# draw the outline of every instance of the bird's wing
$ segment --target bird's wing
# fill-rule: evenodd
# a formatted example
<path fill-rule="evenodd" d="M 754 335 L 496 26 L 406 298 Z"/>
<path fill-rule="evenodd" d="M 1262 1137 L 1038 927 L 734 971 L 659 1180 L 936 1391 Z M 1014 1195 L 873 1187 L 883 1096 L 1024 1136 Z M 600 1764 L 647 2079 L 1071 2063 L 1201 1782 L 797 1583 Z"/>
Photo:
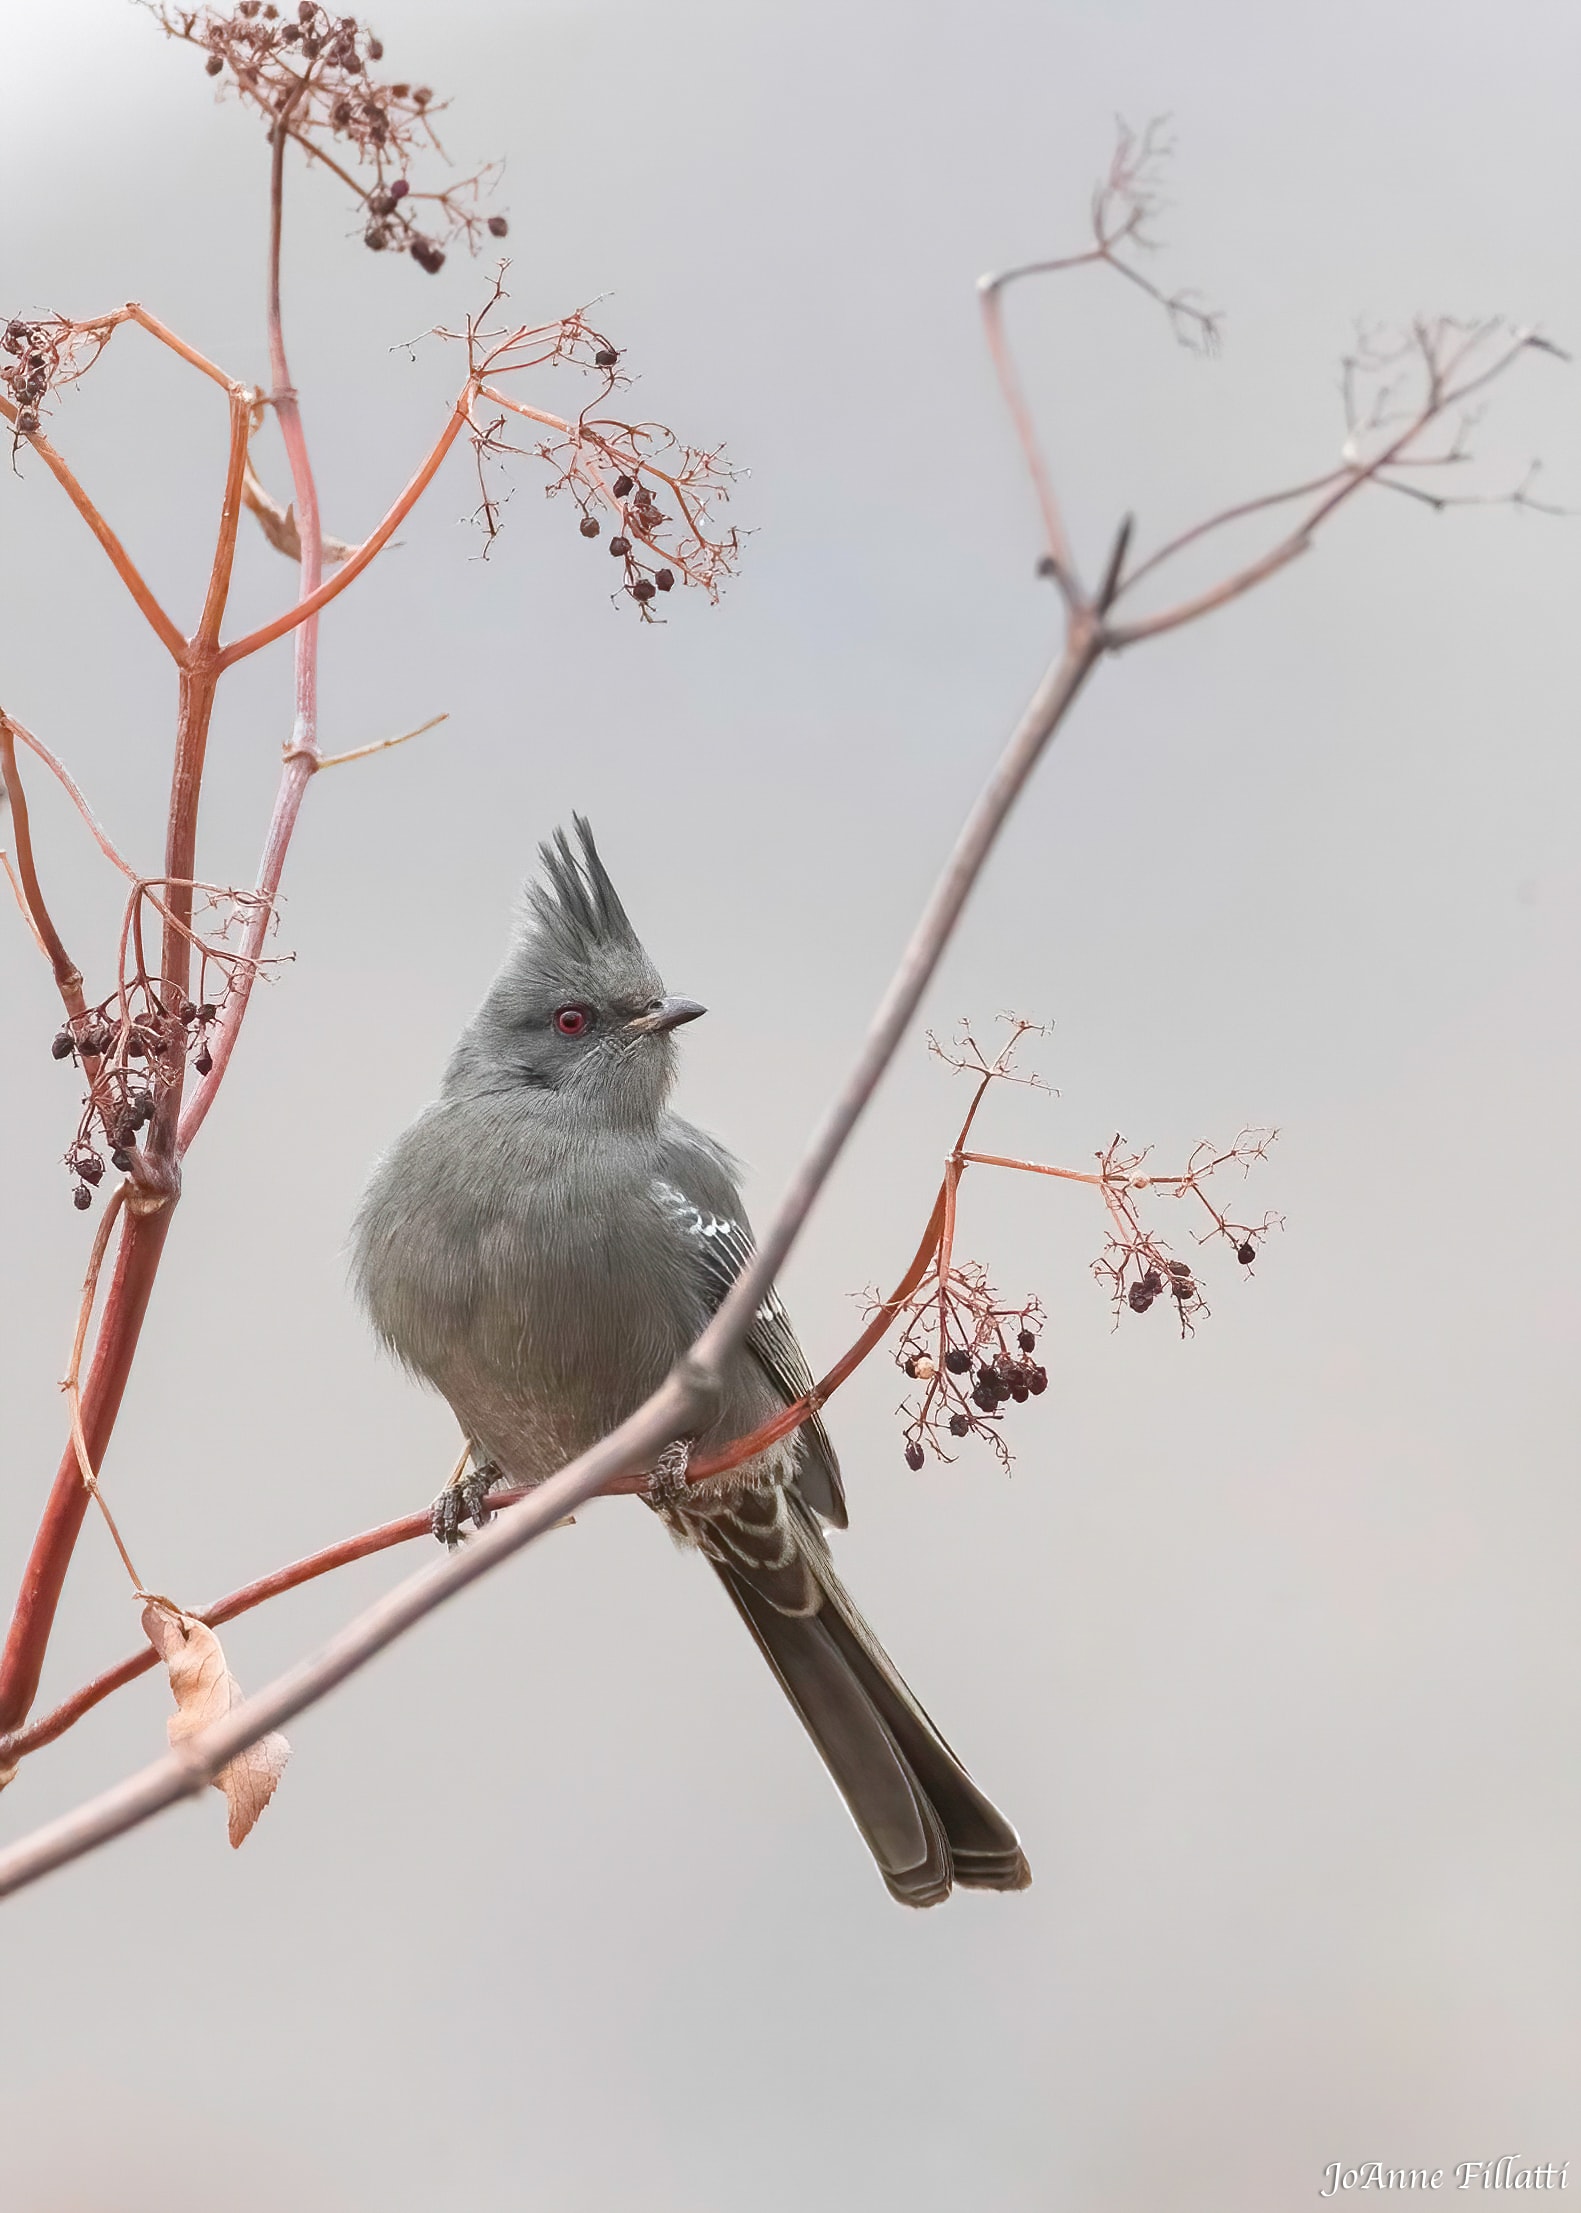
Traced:
<path fill-rule="evenodd" d="M 654 1179 L 655 1197 L 684 1237 L 710 1311 L 715 1311 L 755 1251 L 749 1229 L 735 1211 L 720 1211 L 689 1196 L 680 1184 L 665 1176 Z M 746 1348 L 789 1405 L 812 1389 L 814 1379 L 777 1291 L 772 1289 L 760 1305 L 747 1335 Z M 836 1527 L 846 1527 L 847 1517 L 837 1458 L 820 1418 L 813 1413 L 802 1426 L 803 1449 L 797 1480 L 803 1495 L 814 1508 Z"/>

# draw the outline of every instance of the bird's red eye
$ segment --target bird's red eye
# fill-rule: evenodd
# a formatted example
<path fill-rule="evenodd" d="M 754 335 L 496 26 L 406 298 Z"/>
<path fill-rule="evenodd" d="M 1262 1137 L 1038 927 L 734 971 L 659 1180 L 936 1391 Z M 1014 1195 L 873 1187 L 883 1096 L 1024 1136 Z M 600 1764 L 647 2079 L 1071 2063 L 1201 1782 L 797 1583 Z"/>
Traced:
<path fill-rule="evenodd" d="M 553 1015 L 554 1026 L 564 1036 L 576 1036 L 585 1032 L 591 1020 L 591 1009 L 579 1003 L 573 1003 L 558 1008 Z"/>

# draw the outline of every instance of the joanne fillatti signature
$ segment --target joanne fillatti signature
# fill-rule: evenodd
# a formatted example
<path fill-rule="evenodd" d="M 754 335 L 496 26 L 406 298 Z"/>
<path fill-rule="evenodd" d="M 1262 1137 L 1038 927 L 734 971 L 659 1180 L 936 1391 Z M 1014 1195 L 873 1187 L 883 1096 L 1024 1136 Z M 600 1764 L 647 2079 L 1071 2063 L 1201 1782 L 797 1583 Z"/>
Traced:
<path fill-rule="evenodd" d="M 1341 2161 L 1330 2162 L 1324 2170 L 1324 2183 L 1318 2195 L 1325 2198 L 1356 2190 L 1540 2190 L 1568 2188 L 1568 2163 L 1524 2162 L 1519 2155 L 1506 2155 L 1494 2160 L 1464 2160 L 1450 2167 L 1393 2167 L 1376 2160 L 1351 2165 Z"/>

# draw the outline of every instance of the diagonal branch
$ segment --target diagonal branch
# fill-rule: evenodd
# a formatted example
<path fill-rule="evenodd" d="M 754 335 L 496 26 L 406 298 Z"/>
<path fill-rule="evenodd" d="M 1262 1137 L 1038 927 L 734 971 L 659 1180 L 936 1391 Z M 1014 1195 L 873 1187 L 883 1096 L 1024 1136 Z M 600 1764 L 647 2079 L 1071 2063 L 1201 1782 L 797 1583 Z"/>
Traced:
<path fill-rule="evenodd" d="M 46 905 L 39 880 L 32 845 L 28 806 L 16 759 L 14 726 L 0 709 L 0 772 L 11 807 L 18 871 L 26 914 L 50 963 L 68 1018 L 79 1018 L 86 1012 L 81 971 L 68 953 Z"/>
<path fill-rule="evenodd" d="M 185 667 L 188 651 L 187 641 L 160 604 L 123 545 L 58 452 L 41 430 L 24 435 L 55 477 L 104 550 L 133 599 L 178 666 Z M 0 398 L 0 416 L 15 426 L 18 412 L 9 402 Z"/>
<path fill-rule="evenodd" d="M 476 387 L 469 380 L 430 451 L 381 522 L 349 556 L 338 572 L 289 610 L 221 649 L 218 667 L 226 669 L 314 617 L 358 577 L 385 546 L 426 489 L 467 422 Z"/>

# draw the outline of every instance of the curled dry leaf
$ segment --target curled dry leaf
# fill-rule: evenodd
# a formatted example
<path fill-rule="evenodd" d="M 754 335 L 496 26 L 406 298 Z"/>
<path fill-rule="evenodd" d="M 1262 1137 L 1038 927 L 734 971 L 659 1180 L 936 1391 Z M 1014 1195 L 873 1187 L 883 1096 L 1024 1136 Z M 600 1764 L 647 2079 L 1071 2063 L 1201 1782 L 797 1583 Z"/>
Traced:
<path fill-rule="evenodd" d="M 228 1670 L 219 1641 L 210 1627 L 165 1602 L 152 1601 L 143 1609 L 143 1629 L 166 1664 L 178 1711 L 167 1723 L 170 1745 L 177 1750 L 186 1739 L 223 1718 L 243 1699 L 240 1687 Z M 240 1753 L 213 1780 L 226 1797 L 229 1809 L 228 1835 L 232 1847 L 241 1845 L 272 1796 L 291 1751 L 286 1738 L 275 1731 Z"/>
<path fill-rule="evenodd" d="M 301 559 L 301 544 L 293 504 L 283 506 L 270 495 L 260 482 L 249 460 L 245 468 L 242 486 L 243 502 L 257 519 L 267 540 L 275 549 L 293 560 Z M 321 536 L 322 557 L 326 565 L 335 566 L 345 561 L 358 548 L 327 534 Z"/>

